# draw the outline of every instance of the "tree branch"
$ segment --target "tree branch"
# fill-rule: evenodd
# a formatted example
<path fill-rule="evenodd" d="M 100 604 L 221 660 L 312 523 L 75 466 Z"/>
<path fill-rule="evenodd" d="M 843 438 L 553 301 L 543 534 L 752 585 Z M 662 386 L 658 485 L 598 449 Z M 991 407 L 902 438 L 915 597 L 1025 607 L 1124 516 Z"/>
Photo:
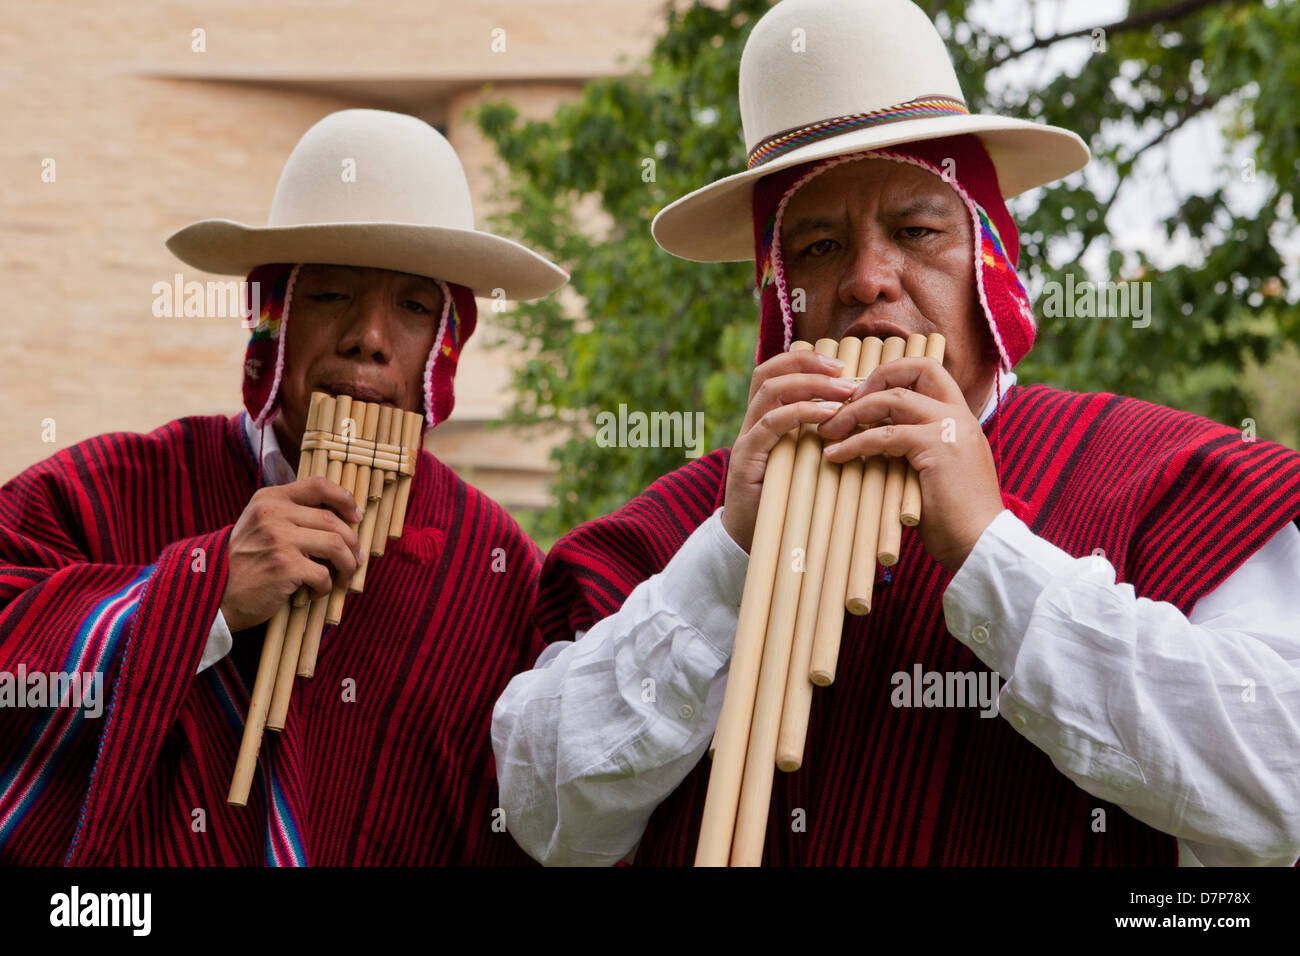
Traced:
<path fill-rule="evenodd" d="M 986 69 L 991 70 L 1034 50 L 1045 48 L 1065 40 L 1092 35 L 1094 30 L 1102 29 L 1107 35 L 1141 29 L 1157 23 L 1170 22 L 1181 19 L 1209 6 L 1225 6 L 1228 0 L 1184 0 L 1171 6 L 1132 15 L 1111 23 L 1078 29 L 1042 38 L 1037 38 L 1027 46 L 991 61 Z"/>
<path fill-rule="evenodd" d="M 1183 126 L 1198 114 L 1212 108 L 1219 103 L 1221 96 L 1216 95 L 1204 97 L 1190 105 L 1186 112 L 1174 123 L 1166 127 L 1151 140 L 1133 153 L 1131 159 L 1135 159 L 1144 152 L 1156 146 Z"/>
<path fill-rule="evenodd" d="M 1129 161 L 1135 161 L 1137 157 L 1158 145 L 1197 115 L 1215 106 L 1221 100 L 1220 96 L 1208 96 L 1191 105 L 1186 112 L 1173 123 L 1165 127 L 1149 141 L 1131 154 Z M 1080 255 L 1086 253 L 1096 239 L 1108 234 L 1105 222 L 1109 211 L 1128 177 L 1124 176 L 1119 178 L 1111 194 L 1099 209 L 1098 221 L 1101 227 L 1098 233 L 1087 243 Z"/>

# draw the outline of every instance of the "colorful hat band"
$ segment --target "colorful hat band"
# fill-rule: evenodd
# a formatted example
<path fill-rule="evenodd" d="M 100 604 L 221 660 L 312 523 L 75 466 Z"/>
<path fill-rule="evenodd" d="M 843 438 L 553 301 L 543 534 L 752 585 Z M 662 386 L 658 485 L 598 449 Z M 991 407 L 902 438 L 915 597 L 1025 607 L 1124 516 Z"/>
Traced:
<path fill-rule="evenodd" d="M 969 110 L 963 101 L 948 96 L 934 95 L 914 99 L 901 104 L 871 111 L 827 119 L 768 137 L 750 151 L 746 169 L 752 169 L 765 163 L 782 154 L 817 141 L 860 129 L 883 125 L 901 121 L 946 115 L 969 114 Z"/>

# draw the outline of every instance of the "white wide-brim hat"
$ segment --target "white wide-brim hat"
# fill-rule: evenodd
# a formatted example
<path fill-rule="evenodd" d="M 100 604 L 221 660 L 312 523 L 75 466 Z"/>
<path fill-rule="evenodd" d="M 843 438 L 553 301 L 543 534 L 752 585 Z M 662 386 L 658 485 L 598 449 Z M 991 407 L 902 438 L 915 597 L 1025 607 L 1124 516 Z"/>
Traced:
<path fill-rule="evenodd" d="M 739 70 L 739 99 L 749 167 L 688 194 L 663 209 L 652 222 L 652 234 L 661 247 L 678 257 L 701 262 L 742 261 L 755 257 L 751 209 L 753 186 L 765 175 L 806 162 L 905 143 L 970 133 L 979 137 L 995 167 L 1002 196 L 1007 198 L 1079 171 L 1091 158 L 1086 144 L 1074 133 L 1057 127 L 993 115 L 970 114 L 942 37 L 924 12 L 909 0 L 782 0 L 756 23 L 744 47 Z"/>
<path fill-rule="evenodd" d="M 568 281 L 568 273 L 518 242 L 475 229 L 470 192 L 462 164 L 449 142 L 429 124 L 408 114 L 368 109 L 347 109 L 327 115 L 306 132 L 290 154 L 279 179 L 266 226 L 254 226 L 226 219 L 206 219 L 186 226 L 168 238 L 165 245 L 186 264 L 203 271 L 225 275 L 246 275 L 255 267 L 277 262 L 314 263 L 377 268 L 434 278 L 471 288 L 477 296 L 529 300 L 552 293 Z"/>

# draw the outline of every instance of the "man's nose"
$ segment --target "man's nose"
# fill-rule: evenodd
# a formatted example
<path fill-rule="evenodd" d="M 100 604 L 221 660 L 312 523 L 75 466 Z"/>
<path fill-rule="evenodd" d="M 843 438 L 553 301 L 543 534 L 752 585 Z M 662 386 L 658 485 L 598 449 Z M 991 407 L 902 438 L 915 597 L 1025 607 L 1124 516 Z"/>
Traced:
<path fill-rule="evenodd" d="M 869 305 L 879 300 L 896 301 L 901 297 L 901 263 L 896 251 L 884 238 L 868 237 L 859 240 L 852 249 L 853 254 L 847 259 L 845 271 L 840 280 L 839 295 L 844 305 L 864 304 Z"/>
<path fill-rule="evenodd" d="M 354 313 L 350 315 L 347 327 L 339 341 L 338 351 L 345 356 L 369 358 L 384 364 L 391 359 L 390 321 L 385 303 L 380 296 L 370 295 L 359 299 L 354 306 Z"/>

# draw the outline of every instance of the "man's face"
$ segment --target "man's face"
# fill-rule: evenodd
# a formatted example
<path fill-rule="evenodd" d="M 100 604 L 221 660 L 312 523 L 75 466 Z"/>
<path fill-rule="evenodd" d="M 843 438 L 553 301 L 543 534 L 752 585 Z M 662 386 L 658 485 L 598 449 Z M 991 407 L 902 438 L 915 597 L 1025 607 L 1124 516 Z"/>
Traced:
<path fill-rule="evenodd" d="M 295 462 L 312 390 L 321 390 L 335 395 L 346 394 L 360 400 L 385 402 L 410 411 L 421 410 L 424 367 L 435 337 L 443 303 L 440 287 L 430 278 L 380 269 L 306 264 L 300 269 L 292 295 L 279 414 L 276 419 L 276 434 L 291 463 Z"/>
<path fill-rule="evenodd" d="M 949 185 L 927 170 L 891 160 L 869 159 L 845 162 L 818 175 L 795 193 L 785 208 L 780 236 L 787 291 L 804 290 L 804 311 L 794 313 L 795 338 L 815 343 L 816 339 L 940 333 L 946 337 L 944 364 L 978 415 L 991 390 L 993 363 L 986 353 L 987 331 L 975 292 L 972 227 L 966 205 Z"/>

